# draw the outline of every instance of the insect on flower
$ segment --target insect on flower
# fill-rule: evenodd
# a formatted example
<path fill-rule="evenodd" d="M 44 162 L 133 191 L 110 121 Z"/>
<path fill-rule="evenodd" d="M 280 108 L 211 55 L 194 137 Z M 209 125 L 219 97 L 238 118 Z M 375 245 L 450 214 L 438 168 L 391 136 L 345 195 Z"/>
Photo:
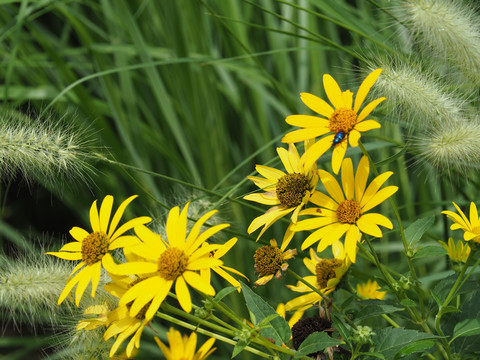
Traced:
<path fill-rule="evenodd" d="M 345 138 L 346 134 L 345 132 L 341 131 L 336 133 L 332 142 L 333 145 L 337 145 L 338 144 Z"/>

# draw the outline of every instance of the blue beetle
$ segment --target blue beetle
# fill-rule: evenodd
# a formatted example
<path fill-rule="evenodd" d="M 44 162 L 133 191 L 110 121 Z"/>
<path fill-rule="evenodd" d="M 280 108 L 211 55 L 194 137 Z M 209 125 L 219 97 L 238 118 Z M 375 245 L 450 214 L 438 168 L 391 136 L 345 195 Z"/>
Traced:
<path fill-rule="evenodd" d="M 345 132 L 341 131 L 337 133 L 336 133 L 332 142 L 333 145 L 337 145 L 338 144 L 345 138 L 346 134 Z"/>

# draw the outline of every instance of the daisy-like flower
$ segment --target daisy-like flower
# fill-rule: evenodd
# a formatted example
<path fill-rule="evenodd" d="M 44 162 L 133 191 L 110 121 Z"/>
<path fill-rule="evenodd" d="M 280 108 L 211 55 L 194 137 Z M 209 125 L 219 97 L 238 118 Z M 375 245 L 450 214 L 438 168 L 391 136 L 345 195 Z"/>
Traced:
<path fill-rule="evenodd" d="M 133 356 L 135 352 L 140 346 L 140 341 L 143 330 L 149 324 L 149 320 L 145 319 L 146 308 L 142 309 L 134 316 L 130 315 L 131 302 L 127 304 L 119 306 L 107 314 L 108 322 L 108 327 L 104 334 L 104 339 L 107 340 L 113 337 L 116 337 L 109 354 L 111 358 L 118 350 L 122 343 L 132 336 L 126 348 L 126 353 L 129 358 Z M 105 285 L 106 290 L 113 295 L 120 298 L 133 286 L 142 279 L 134 279 L 128 276 L 116 276 L 111 274 L 113 281 Z"/>
<path fill-rule="evenodd" d="M 285 261 L 294 257 L 297 253 L 297 249 L 292 249 L 285 251 L 279 248 L 275 239 L 271 239 L 269 245 L 264 246 L 257 249 L 254 255 L 254 263 L 255 273 L 258 273 L 259 279 L 254 283 L 257 285 L 264 285 L 270 281 L 274 276 L 277 280 L 282 278 L 282 271 L 285 272 L 288 268 L 288 263 Z"/>
<path fill-rule="evenodd" d="M 454 262 L 461 262 L 466 263 L 471 251 L 470 245 L 463 243 L 460 239 L 456 245 L 452 237 L 448 239 L 448 244 L 442 241 L 439 241 L 442 246 L 447 252 L 450 259 Z"/>
<path fill-rule="evenodd" d="M 384 291 L 377 291 L 381 288 L 380 287 L 376 281 L 374 279 L 373 281 L 369 279 L 366 283 L 359 284 L 358 283 L 356 287 L 357 293 L 361 298 L 366 299 L 377 299 L 382 300 L 386 297 L 386 292 Z"/>
<path fill-rule="evenodd" d="M 127 206 L 137 195 L 132 196 L 125 200 L 119 207 L 110 221 L 114 197 L 107 195 L 103 200 L 99 212 L 97 209 L 97 201 L 95 200 L 92 205 L 90 211 L 90 221 L 93 232 L 89 232 L 79 227 L 73 227 L 69 232 L 76 241 L 65 244 L 58 252 L 48 252 L 45 254 L 52 255 L 67 260 L 82 260 L 73 270 L 58 300 L 59 305 L 63 302 L 75 285 L 77 285 L 75 296 L 75 302 L 78 307 L 82 296 L 90 281 L 92 282 L 91 292 L 91 296 L 94 297 L 100 278 L 102 266 L 108 271 L 111 266 L 115 266 L 114 260 L 111 254 L 113 250 L 134 244 L 139 241 L 136 237 L 123 235 L 124 233 L 138 225 L 150 222 L 151 218 L 146 216 L 138 217 L 128 221 L 117 229 L 122 216 Z"/>
<path fill-rule="evenodd" d="M 312 139 L 328 134 L 311 146 L 302 158 L 307 168 L 312 166 L 320 156 L 333 146 L 332 166 L 334 173 L 338 173 L 347 148 L 347 139 L 351 147 L 356 147 L 362 133 L 382 126 L 374 120 L 365 120 L 378 104 L 385 100 L 384 96 L 367 104 L 359 114 L 360 109 L 368 93 L 383 69 L 376 69 L 366 77 L 360 86 L 353 103 L 353 94 L 350 90 L 342 91 L 336 81 L 328 74 L 323 75 L 323 82 L 326 94 L 333 107 L 321 98 L 308 93 L 301 93 L 301 99 L 305 105 L 323 117 L 304 115 L 291 115 L 286 118 L 286 123 L 303 128 L 289 133 L 282 138 L 282 142 L 291 143 Z"/>
<path fill-rule="evenodd" d="M 181 307 L 187 312 L 191 312 L 192 306 L 191 298 L 187 284 L 205 294 L 215 296 L 215 291 L 210 282 L 210 277 L 202 276 L 200 270 L 211 269 L 223 265 L 222 261 L 209 256 L 210 252 L 218 249 L 220 245 L 213 244 L 206 246 L 201 246 L 206 240 L 221 230 L 229 226 L 229 224 L 221 224 L 213 226 L 200 233 L 202 226 L 216 211 L 212 211 L 202 216 L 194 225 L 187 236 L 187 219 L 188 203 L 180 213 L 179 207 L 175 207 L 170 210 L 166 224 L 166 241 L 143 225 L 135 227 L 135 232 L 142 242 L 124 250 L 137 256 L 139 260 L 118 265 L 111 272 L 117 275 L 125 275 L 134 274 L 142 279 L 129 289 L 120 299 L 119 306 L 127 305 L 132 302 L 130 309 L 130 316 L 134 317 L 146 306 L 145 319 L 151 320 L 175 283 L 175 292 Z"/>
<path fill-rule="evenodd" d="M 256 171 L 264 177 L 249 176 L 248 179 L 252 181 L 261 189 L 266 192 L 246 195 L 244 199 L 272 206 L 266 213 L 254 219 L 251 223 L 247 230 L 249 234 L 255 231 L 263 225 L 263 228 L 259 234 L 257 239 L 276 221 L 288 214 L 292 213 L 291 219 L 294 224 L 297 221 L 298 215 L 301 209 L 306 205 L 318 182 L 318 178 L 316 164 L 311 164 L 308 168 L 301 163 L 299 154 L 296 148 L 293 144 L 289 144 L 289 149 L 277 148 L 277 152 L 287 172 L 287 173 L 277 169 L 261 165 L 256 165 Z M 305 142 L 305 148 L 308 148 L 310 142 Z"/>
<path fill-rule="evenodd" d="M 451 211 L 443 211 L 441 212 L 454 222 L 450 228 L 451 230 L 462 229 L 464 232 L 464 240 L 468 242 L 468 241 L 472 240 L 476 243 L 480 243 L 480 219 L 478 213 L 477 208 L 474 202 L 471 202 L 470 207 L 470 213 L 469 211 L 470 220 L 466 217 L 462 210 L 453 201 L 453 204 L 457 210 L 459 214 Z"/>
<path fill-rule="evenodd" d="M 362 233 L 377 237 L 382 237 L 382 232 L 378 225 L 391 229 L 393 228 L 391 221 L 383 215 L 376 213 L 366 213 L 370 210 L 384 201 L 398 190 L 398 186 L 389 186 L 379 189 L 394 172 L 389 171 L 379 175 L 366 187 L 369 170 L 369 165 L 367 157 L 363 156 L 359 163 L 356 173 L 354 174 L 351 158 L 345 158 L 342 164 L 341 179 L 343 189 L 331 174 L 323 170 L 319 170 L 319 176 L 330 197 L 316 190 L 309 200 L 322 208 L 308 208 L 300 213 L 303 215 L 315 215 L 312 218 L 300 221 L 292 226 L 292 231 L 316 230 L 306 238 L 301 247 L 303 250 L 320 240 L 316 252 L 321 252 L 341 238 L 345 234 L 345 247 L 347 255 L 353 263 L 356 258 L 357 242 L 360 241 Z"/>
<path fill-rule="evenodd" d="M 249 279 L 245 275 L 233 268 L 222 265 L 206 269 L 202 269 L 200 272 L 202 277 L 210 284 L 210 278 L 211 270 L 221 276 L 233 286 L 237 287 L 239 292 L 241 290 L 241 286 L 238 280 L 237 280 L 231 275 L 227 272 L 230 272 L 243 277 L 248 280 Z M 238 239 L 236 238 L 232 238 L 224 244 L 217 249 L 210 252 L 209 256 L 214 259 L 219 259 L 225 255 L 236 243 Z M 202 247 L 207 246 L 209 244 L 203 243 Z"/>
<path fill-rule="evenodd" d="M 312 274 L 303 278 L 307 282 L 320 291 L 324 296 L 334 291 L 343 276 L 351 265 L 350 259 L 346 256 L 342 242 L 338 241 L 332 245 L 334 259 L 323 259 L 319 257 L 313 249 L 310 249 L 310 258 L 304 258 L 303 262 L 307 268 Z M 291 290 L 305 294 L 291 300 L 285 304 L 285 311 L 296 310 L 305 311 L 313 305 L 322 301 L 322 296 L 303 283 L 299 281 L 296 286 L 286 285 Z"/>
<path fill-rule="evenodd" d="M 216 350 L 216 348 L 211 349 L 216 339 L 212 338 L 208 340 L 195 352 L 197 341 L 197 336 L 195 332 L 192 332 L 190 336 L 183 335 L 182 337 L 181 333 L 173 328 L 170 328 L 167 333 L 167 337 L 169 342 L 170 348 L 162 342 L 159 338 L 155 337 L 155 340 L 166 358 L 166 360 L 204 360 Z"/>

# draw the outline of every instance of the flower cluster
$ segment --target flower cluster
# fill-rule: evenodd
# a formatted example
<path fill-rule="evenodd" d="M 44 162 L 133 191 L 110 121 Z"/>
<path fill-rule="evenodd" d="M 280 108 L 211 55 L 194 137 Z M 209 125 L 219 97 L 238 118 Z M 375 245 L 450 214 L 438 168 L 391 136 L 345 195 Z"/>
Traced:
<path fill-rule="evenodd" d="M 145 225 L 153 219 L 146 216 L 134 218 L 117 227 L 128 205 L 137 196 L 132 196 L 123 202 L 112 217 L 113 197 L 108 195 L 104 199 L 98 212 L 96 200 L 90 210 L 91 232 L 78 227 L 72 228 L 70 232 L 75 241 L 65 245 L 57 252 L 46 253 L 67 260 L 81 260 L 70 276 L 65 287 L 58 300 L 58 304 L 64 302 L 76 284 L 75 303 L 78 306 L 89 283 L 91 282 L 91 296 L 95 297 L 102 270 L 106 270 L 112 281 L 105 285 L 105 290 L 118 299 L 117 308 L 111 309 L 105 304 L 87 308 L 86 315 L 96 315 L 96 318 L 82 320 L 76 330 L 90 330 L 102 326 L 106 327 L 104 339 L 116 338 L 109 355 L 113 357 L 124 341 L 131 337 L 126 349 L 126 355 L 130 358 L 139 347 L 142 332 L 149 324 L 173 289 L 180 307 L 188 314 L 192 309 L 192 299 L 189 288 L 195 289 L 202 294 L 213 296 L 217 293 L 211 283 L 211 271 L 215 272 L 237 287 L 241 284 L 227 272 L 245 276 L 236 270 L 225 266 L 220 258 L 232 248 L 238 239 L 233 238 L 222 245 L 207 241 L 230 224 L 210 225 L 206 223 L 217 211 L 211 211 L 200 217 L 192 227 L 188 226 L 188 204 L 181 210 L 177 206 L 170 210 L 166 223 L 166 237 L 156 234 Z M 172 346 L 184 346 L 187 355 L 194 351 L 196 335 L 182 341 L 179 333 L 172 330 L 167 334 Z M 201 354 L 194 358 L 204 359 L 214 350 L 209 350 L 214 343 L 210 340 L 199 350 Z M 162 342 L 158 341 L 159 346 L 169 359 L 177 359 L 177 350 L 170 352 Z M 119 264 L 114 257 L 117 249 L 122 249 L 126 262 Z M 126 235 L 126 232 L 133 229 L 136 235 Z"/>

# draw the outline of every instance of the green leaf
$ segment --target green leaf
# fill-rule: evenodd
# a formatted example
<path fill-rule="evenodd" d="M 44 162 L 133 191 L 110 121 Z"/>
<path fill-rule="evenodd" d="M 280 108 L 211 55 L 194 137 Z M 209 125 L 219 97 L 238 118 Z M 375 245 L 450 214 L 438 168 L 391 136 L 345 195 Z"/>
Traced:
<path fill-rule="evenodd" d="M 431 216 L 423 218 L 417 220 L 408 227 L 405 231 L 405 236 L 408 243 L 410 247 L 413 247 L 421 238 L 426 231 L 430 228 L 434 221 L 434 216 Z"/>
<path fill-rule="evenodd" d="M 242 291 L 248 308 L 255 318 L 257 323 L 263 324 L 263 321 L 273 315 L 277 315 L 268 322 L 272 327 L 266 327 L 261 329 L 260 332 L 262 336 L 267 337 L 275 341 L 275 344 L 280 345 L 284 343 L 287 343 L 291 335 L 291 330 L 286 320 L 278 315 L 274 309 L 258 295 L 253 292 L 248 286 L 241 282 Z"/>
<path fill-rule="evenodd" d="M 406 307 L 412 307 L 416 306 L 416 303 L 412 300 L 408 298 L 401 300 L 401 304 Z"/>
<path fill-rule="evenodd" d="M 234 347 L 232 354 L 232 358 L 233 358 L 239 354 L 239 353 L 243 351 L 246 346 L 248 346 L 248 345 L 250 341 L 246 341 L 242 340 L 240 341 L 238 341 L 236 345 Z"/>
<path fill-rule="evenodd" d="M 438 338 L 438 336 L 414 330 L 399 328 L 394 328 L 390 327 L 388 328 L 375 330 L 376 334 L 372 338 L 374 344 L 376 345 L 375 352 L 379 352 L 383 354 L 386 360 L 395 359 L 395 355 L 405 347 L 417 341 L 421 340 Z"/>
<path fill-rule="evenodd" d="M 297 352 L 295 353 L 294 358 L 299 358 L 306 355 L 315 353 L 323 350 L 328 347 L 343 344 L 344 342 L 334 338 L 330 337 L 327 333 L 323 332 L 314 332 L 307 337 L 301 344 Z"/>
<path fill-rule="evenodd" d="M 462 321 L 455 326 L 454 331 L 454 335 L 450 342 L 459 337 L 464 337 L 476 335 L 480 334 L 480 321 L 477 319 L 467 319 L 463 321 Z"/>
<path fill-rule="evenodd" d="M 415 259 L 421 258 L 436 257 L 444 256 L 447 252 L 443 247 L 439 246 L 435 246 L 431 245 L 432 246 L 428 246 L 422 247 L 417 251 L 413 257 Z"/>
<path fill-rule="evenodd" d="M 362 352 L 357 354 L 362 355 L 363 355 L 367 358 L 371 357 L 375 357 L 380 359 L 384 359 L 386 358 L 382 355 L 384 354 L 369 352 Z"/>
<path fill-rule="evenodd" d="M 400 358 L 416 352 L 420 352 L 428 349 L 434 346 L 436 340 L 432 339 L 426 339 L 424 340 L 420 340 L 403 347 L 397 354 L 394 358 Z"/>
<path fill-rule="evenodd" d="M 372 317 L 404 310 L 403 308 L 394 306 L 386 303 L 380 300 L 367 300 L 360 302 L 360 305 L 367 305 L 359 313 L 355 318 L 355 322 L 357 323 L 362 320 L 368 318 Z"/>
<path fill-rule="evenodd" d="M 214 298 L 213 299 L 217 302 L 223 299 L 224 297 L 237 290 L 237 288 L 235 287 L 227 287 L 218 292 Z"/>

